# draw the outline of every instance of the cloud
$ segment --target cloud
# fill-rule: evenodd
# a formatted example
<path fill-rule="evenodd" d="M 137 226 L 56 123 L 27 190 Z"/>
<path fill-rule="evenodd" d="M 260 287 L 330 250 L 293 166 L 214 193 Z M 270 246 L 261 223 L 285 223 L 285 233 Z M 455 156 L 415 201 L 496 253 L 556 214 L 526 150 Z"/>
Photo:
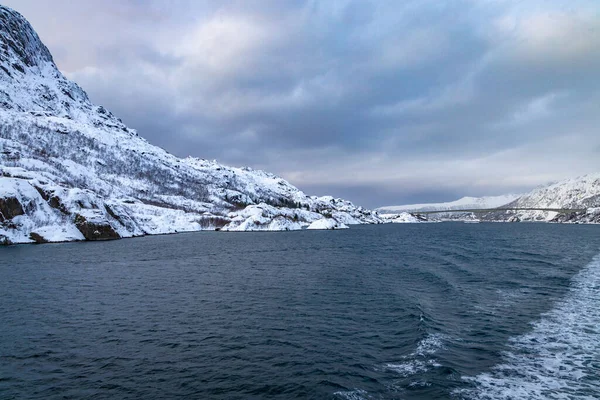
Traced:
<path fill-rule="evenodd" d="M 513 114 L 511 122 L 515 124 L 525 124 L 530 122 L 547 118 L 552 115 L 553 109 L 559 99 L 567 96 L 567 93 L 555 92 L 550 93 L 534 98 L 527 102 L 524 106 L 520 108 Z"/>
<path fill-rule="evenodd" d="M 419 2 L 334 0 L 325 2 L 313 0 L 136 1 L 57 1 L 9 0 L 4 2 L 26 15 L 55 56 L 58 67 L 87 90 L 93 101 L 105 105 L 150 141 L 180 156 L 195 155 L 237 165 L 248 165 L 278 173 L 309 193 L 343 195 L 369 207 L 407 201 L 452 200 L 455 196 L 497 194 L 507 191 L 522 191 L 545 182 L 600 169 L 598 154 L 600 117 L 600 8 L 595 0 L 508 0 Z"/>
<path fill-rule="evenodd" d="M 578 12 L 558 10 L 553 11 L 538 11 L 519 18 L 510 14 L 499 18 L 495 23 L 500 35 L 512 39 L 517 54 L 527 60 L 536 60 L 548 58 L 561 62 L 587 56 L 592 52 L 600 47 L 600 39 L 598 33 L 600 26 L 597 12 Z"/>

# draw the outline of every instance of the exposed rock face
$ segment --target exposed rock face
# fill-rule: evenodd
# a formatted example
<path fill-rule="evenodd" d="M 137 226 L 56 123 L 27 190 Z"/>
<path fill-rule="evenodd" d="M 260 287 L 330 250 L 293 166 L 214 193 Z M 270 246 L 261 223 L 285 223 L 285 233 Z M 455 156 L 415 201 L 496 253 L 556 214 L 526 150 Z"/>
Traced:
<path fill-rule="evenodd" d="M 49 192 L 35 185 L 35 188 L 43 199 L 47 202 L 49 206 L 60 211 L 65 214 L 69 214 L 69 212 L 62 202 L 58 196 L 51 192 Z"/>
<path fill-rule="evenodd" d="M 24 214 L 24 211 L 22 206 L 18 199 L 14 197 L 9 197 L 7 198 L 0 198 L 0 222 L 2 222 Z"/>
<path fill-rule="evenodd" d="M 113 229 L 111 225 L 105 223 L 91 222 L 84 217 L 80 215 L 76 215 L 75 224 L 78 229 L 83 235 L 85 239 L 90 241 L 107 240 L 112 240 L 119 239 L 120 237 L 117 232 Z"/>
<path fill-rule="evenodd" d="M 554 217 L 550 222 L 563 223 L 600 223 L 600 209 L 591 209 L 586 212 L 580 212 L 560 214 Z"/>
<path fill-rule="evenodd" d="M 0 48 L 0 61 L 14 61 L 13 67 L 20 71 L 27 67 L 37 66 L 39 62 L 53 62 L 52 56 L 46 47 L 43 45 L 38 36 L 25 19 L 18 13 L 6 7 L 0 8 L 0 22 L 4 27 L 0 33 L 3 39 Z M 13 58 L 14 54 L 18 57 Z"/>
<path fill-rule="evenodd" d="M 108 125 L 121 129 L 127 129 L 124 124 L 102 107 L 96 107 L 90 102 L 86 93 L 76 84 L 65 78 L 55 65 L 51 54 L 27 20 L 17 12 L 7 7 L 0 5 L 0 109 L 30 113 L 35 116 L 58 116 L 70 119 L 85 119 L 89 123 L 100 126 Z M 58 126 L 53 130 L 58 133 L 69 133 L 64 127 Z"/>
<path fill-rule="evenodd" d="M 37 244 L 41 244 L 48 243 L 48 240 L 47 240 L 41 235 L 37 233 L 33 232 L 31 232 L 30 235 L 30 239 L 34 241 Z"/>

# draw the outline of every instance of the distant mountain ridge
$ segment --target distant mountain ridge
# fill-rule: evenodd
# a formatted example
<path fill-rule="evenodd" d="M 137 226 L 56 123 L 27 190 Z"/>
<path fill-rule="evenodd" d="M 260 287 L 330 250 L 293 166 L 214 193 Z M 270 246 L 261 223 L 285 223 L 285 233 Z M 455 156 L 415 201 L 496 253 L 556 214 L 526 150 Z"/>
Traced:
<path fill-rule="evenodd" d="M 376 209 L 380 214 L 392 214 L 402 212 L 435 211 L 471 209 L 481 209 L 496 208 L 509 203 L 515 200 L 521 196 L 520 194 L 508 194 L 507 195 L 478 197 L 466 197 L 450 202 L 430 203 L 390 206 L 381 207 Z"/>
<path fill-rule="evenodd" d="M 340 229 L 349 224 L 382 223 L 377 213 L 354 205 L 348 201 L 331 197 L 308 196 L 285 180 L 267 172 L 225 166 L 213 161 L 194 158 L 180 159 L 147 142 L 104 107 L 92 104 L 87 95 L 78 85 L 66 79 L 56 66 L 50 53 L 26 19 L 8 7 L 0 6 L 0 243 L 36 243 L 78 240 L 101 240 L 144 235 L 215 229 L 236 231 L 318 229 Z"/>
<path fill-rule="evenodd" d="M 520 195 L 516 194 L 482 197 L 464 197 L 453 202 L 389 206 L 376 209 L 386 220 L 393 219 L 394 215 L 405 213 L 414 213 L 430 211 L 448 211 L 448 213 L 441 213 L 429 216 L 430 220 L 450 219 L 455 220 L 468 220 L 479 219 L 483 221 L 504 222 L 550 222 L 573 223 L 600 223 L 600 173 L 596 173 L 568 179 L 535 188 L 528 193 Z M 531 209 L 537 208 L 542 210 L 505 210 L 477 213 L 466 213 L 450 212 L 454 210 L 473 210 L 480 209 L 485 210 L 495 208 Z M 543 209 L 556 209 L 561 211 L 547 211 Z"/>

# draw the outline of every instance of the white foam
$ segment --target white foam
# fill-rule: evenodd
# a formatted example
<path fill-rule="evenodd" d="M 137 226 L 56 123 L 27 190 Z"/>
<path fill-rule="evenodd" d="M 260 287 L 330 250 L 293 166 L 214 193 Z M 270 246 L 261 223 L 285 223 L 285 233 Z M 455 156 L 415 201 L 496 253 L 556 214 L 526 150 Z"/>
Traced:
<path fill-rule="evenodd" d="M 343 391 L 335 392 L 334 395 L 336 395 L 344 399 L 349 400 L 366 400 L 370 398 L 370 397 L 366 391 L 358 389 L 350 391 Z"/>
<path fill-rule="evenodd" d="M 427 337 L 420 341 L 414 354 L 414 355 L 423 356 L 434 354 L 439 350 L 444 348 L 443 341 L 445 338 L 445 336 L 440 334 L 429 334 Z"/>
<path fill-rule="evenodd" d="M 402 357 L 402 362 L 384 364 L 385 369 L 395 372 L 403 377 L 407 377 L 424 372 L 433 367 L 437 367 L 441 366 L 438 362 L 431 358 L 436 352 L 444 347 L 443 343 L 444 335 L 436 334 L 430 334 L 419 342 L 415 351 L 407 356 Z"/>
<path fill-rule="evenodd" d="M 430 387 L 432 384 L 430 382 L 422 381 L 414 381 L 416 382 L 411 382 L 408 386 L 413 389 L 417 388 L 421 388 Z"/>
<path fill-rule="evenodd" d="M 395 372 L 403 377 L 408 377 L 427 370 L 427 366 L 424 362 L 420 361 L 416 361 L 412 360 L 414 361 L 410 361 L 402 363 L 389 363 L 385 365 L 385 368 Z"/>
<path fill-rule="evenodd" d="M 596 258 L 573 278 L 570 290 L 566 297 L 534 324 L 531 332 L 511 340 L 510 349 L 503 357 L 504 361 L 489 372 L 465 379 L 475 384 L 475 389 L 462 390 L 456 393 L 464 398 L 473 399 L 597 399 L 600 394 L 600 256 Z"/>

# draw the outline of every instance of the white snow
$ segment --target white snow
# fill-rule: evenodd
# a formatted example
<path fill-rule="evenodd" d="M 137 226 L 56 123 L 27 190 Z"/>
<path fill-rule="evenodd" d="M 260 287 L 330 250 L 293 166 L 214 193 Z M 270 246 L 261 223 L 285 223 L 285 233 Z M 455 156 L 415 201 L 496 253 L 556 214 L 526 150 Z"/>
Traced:
<path fill-rule="evenodd" d="M 48 241 L 51 242 L 76 241 L 80 241 L 84 240 L 84 237 L 80 231 L 72 224 L 64 224 L 63 226 L 55 225 L 38 227 L 35 231 Z"/>
<path fill-rule="evenodd" d="M 412 214 L 411 214 L 407 212 L 402 212 L 398 214 L 382 214 L 382 218 L 383 218 L 385 222 L 394 223 L 418 223 L 423 222 L 420 220 Z"/>
<path fill-rule="evenodd" d="M 322 218 L 310 224 L 306 229 L 313 230 L 325 230 L 344 229 L 348 229 L 348 226 L 339 222 L 332 218 Z"/>

